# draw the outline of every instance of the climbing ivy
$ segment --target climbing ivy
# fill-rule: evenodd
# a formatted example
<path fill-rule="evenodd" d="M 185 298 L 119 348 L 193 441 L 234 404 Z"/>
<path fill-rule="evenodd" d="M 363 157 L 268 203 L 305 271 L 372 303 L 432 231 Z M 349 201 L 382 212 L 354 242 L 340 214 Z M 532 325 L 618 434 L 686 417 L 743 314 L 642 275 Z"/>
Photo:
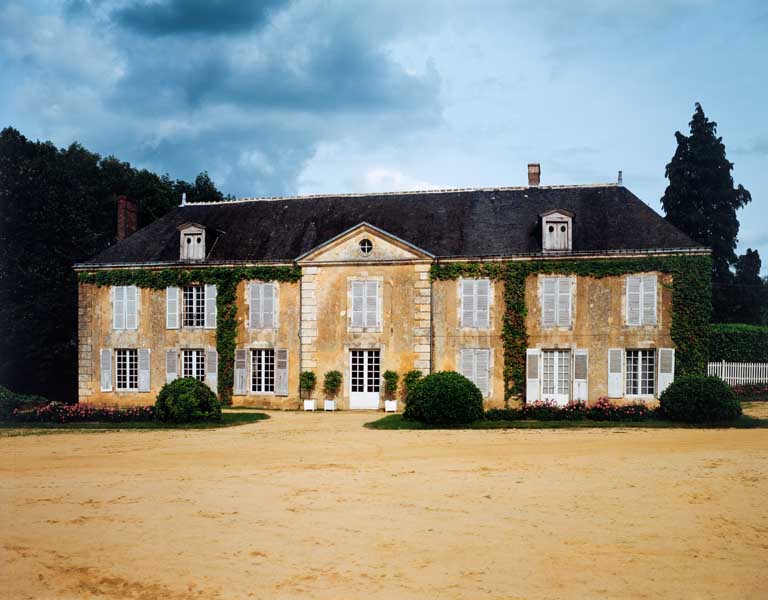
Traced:
<path fill-rule="evenodd" d="M 227 405 L 231 404 L 234 376 L 234 357 L 236 345 L 237 323 L 236 289 L 239 282 L 245 280 L 296 282 L 302 277 L 300 267 L 284 266 L 262 266 L 258 267 L 224 267 L 179 269 L 175 268 L 155 269 L 132 269 L 110 270 L 78 273 L 79 283 L 92 284 L 100 287 L 107 286 L 134 285 L 141 288 L 162 289 L 169 287 L 179 287 L 191 284 L 215 284 L 217 288 L 217 316 L 216 343 L 218 355 L 218 393 L 221 402 Z"/>
<path fill-rule="evenodd" d="M 431 268 L 431 280 L 453 280 L 460 277 L 487 278 L 503 282 L 505 307 L 502 331 L 504 362 L 505 401 L 511 397 L 521 395 L 524 389 L 526 350 L 528 346 L 528 336 L 524 325 L 527 312 L 525 300 L 525 283 L 528 275 L 555 274 L 585 276 L 599 278 L 654 271 L 673 275 L 673 284 L 671 337 L 677 348 L 676 361 L 678 374 L 703 373 L 706 367 L 711 306 L 711 257 L 700 256 L 653 256 L 628 259 L 555 260 L 515 261 L 488 263 L 436 263 Z"/>

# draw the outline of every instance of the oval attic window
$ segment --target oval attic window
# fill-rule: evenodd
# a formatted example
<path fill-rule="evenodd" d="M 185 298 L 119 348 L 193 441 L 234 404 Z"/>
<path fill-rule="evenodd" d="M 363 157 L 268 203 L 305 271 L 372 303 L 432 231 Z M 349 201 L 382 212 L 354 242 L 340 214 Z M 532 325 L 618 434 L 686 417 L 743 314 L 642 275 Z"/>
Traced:
<path fill-rule="evenodd" d="M 371 241 L 367 238 L 360 241 L 359 245 L 360 251 L 363 255 L 369 255 L 372 251 L 373 246 Z"/>
<path fill-rule="evenodd" d="M 550 225 L 548 229 L 550 233 L 554 232 L 554 226 Z"/>

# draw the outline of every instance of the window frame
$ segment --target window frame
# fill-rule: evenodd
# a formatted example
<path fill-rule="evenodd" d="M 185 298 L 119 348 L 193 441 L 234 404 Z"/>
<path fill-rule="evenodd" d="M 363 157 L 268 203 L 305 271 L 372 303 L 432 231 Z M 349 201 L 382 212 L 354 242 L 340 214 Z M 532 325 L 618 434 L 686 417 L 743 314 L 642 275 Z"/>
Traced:
<path fill-rule="evenodd" d="M 643 398 L 648 399 L 656 397 L 658 386 L 658 358 L 656 349 L 631 348 L 624 350 L 624 397 Z M 648 376 L 649 372 L 651 375 L 651 391 L 643 393 L 644 388 L 647 390 Z M 634 383 L 635 392 L 630 391 L 630 382 Z M 633 364 L 630 370 L 630 359 L 632 359 Z M 651 363 L 650 367 L 650 371 L 648 370 L 649 362 Z"/>
<path fill-rule="evenodd" d="M 276 348 L 251 348 L 250 354 L 249 371 L 249 381 L 248 390 L 250 394 L 262 394 L 275 395 L 275 390 L 277 370 L 276 365 Z M 260 363 L 257 368 L 257 362 Z M 260 360 L 256 358 L 260 356 Z"/>
<path fill-rule="evenodd" d="M 139 350 L 132 348 L 119 348 L 114 350 L 115 370 L 115 392 L 139 392 L 139 360 L 138 356 Z M 125 372 L 123 379 L 129 384 L 133 381 L 134 386 L 125 385 L 121 386 L 121 370 Z M 130 370 L 134 371 L 133 375 Z"/>
<path fill-rule="evenodd" d="M 354 277 L 348 279 L 348 300 L 347 321 L 348 325 L 347 330 L 353 332 L 381 332 L 383 329 L 383 317 L 382 313 L 383 297 L 383 277 Z M 362 324 L 355 324 L 355 287 L 359 285 L 362 290 L 360 301 L 361 305 L 360 309 L 362 316 Z M 374 294 L 375 304 L 374 322 L 369 324 L 368 317 L 370 313 L 368 305 L 370 296 L 368 292 L 368 288 L 371 284 L 375 285 L 375 292 Z"/>
<path fill-rule="evenodd" d="M 206 306 L 205 284 L 191 284 L 183 286 L 181 290 L 182 294 L 181 303 L 182 309 L 181 322 L 182 328 L 189 329 L 201 329 L 205 328 Z M 188 310 L 187 294 L 188 290 L 194 292 L 199 290 L 199 295 L 192 298 L 192 309 L 190 320 L 194 324 L 188 324 L 188 314 L 191 314 Z"/>
<path fill-rule="evenodd" d="M 658 299 L 659 279 L 657 274 L 639 274 L 637 275 L 627 275 L 625 278 L 624 308 L 625 312 L 625 324 L 629 327 L 655 327 L 659 325 L 658 305 L 659 305 Z M 630 284 L 634 279 L 638 282 L 639 305 L 638 312 L 638 322 L 635 323 L 630 321 Z M 646 322 L 646 300 L 649 296 L 653 298 L 653 322 Z M 645 289 L 649 280 L 653 280 L 653 295 Z"/>
<path fill-rule="evenodd" d="M 575 317 L 574 319 L 575 305 L 574 298 L 575 294 L 576 280 L 574 276 L 546 275 L 542 275 L 539 280 L 539 306 L 541 315 L 540 322 L 540 327 L 545 330 L 556 329 L 572 329 L 574 325 Z M 545 323 L 545 282 L 552 281 L 554 285 L 554 316 L 552 324 Z M 560 322 L 561 309 L 560 304 L 560 298 L 561 294 L 560 290 L 561 282 L 566 282 L 568 286 L 568 321 L 567 325 L 561 325 Z"/>
<path fill-rule="evenodd" d="M 488 330 L 492 329 L 492 317 L 493 295 L 494 293 L 492 280 L 488 278 L 461 278 L 458 283 L 459 307 L 458 313 L 459 321 L 459 327 L 463 329 Z M 479 317 L 478 290 L 481 283 L 487 284 L 487 293 L 484 322 L 481 323 Z M 471 323 L 465 322 L 465 295 L 464 293 L 466 285 L 471 285 L 472 289 L 472 316 Z"/>
<path fill-rule="evenodd" d="M 206 353 L 205 349 L 197 348 L 183 348 L 180 353 L 181 367 L 180 371 L 182 378 L 191 377 L 196 379 L 204 383 L 206 382 Z M 190 364 L 190 370 L 191 374 L 188 374 L 187 367 L 187 357 L 191 357 Z"/>

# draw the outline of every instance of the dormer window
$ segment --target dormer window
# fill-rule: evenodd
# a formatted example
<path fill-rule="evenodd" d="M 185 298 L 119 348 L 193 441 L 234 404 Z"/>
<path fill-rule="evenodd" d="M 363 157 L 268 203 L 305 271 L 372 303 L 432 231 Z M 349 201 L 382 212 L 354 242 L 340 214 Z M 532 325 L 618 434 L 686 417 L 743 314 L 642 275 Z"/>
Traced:
<path fill-rule="evenodd" d="M 205 228 L 201 225 L 188 223 L 179 227 L 180 231 L 180 260 L 201 261 L 205 259 L 206 255 L 206 249 Z"/>
<path fill-rule="evenodd" d="M 551 210 L 540 215 L 542 223 L 542 248 L 544 252 L 568 252 L 572 250 L 572 237 L 573 213 L 565 210 Z"/>

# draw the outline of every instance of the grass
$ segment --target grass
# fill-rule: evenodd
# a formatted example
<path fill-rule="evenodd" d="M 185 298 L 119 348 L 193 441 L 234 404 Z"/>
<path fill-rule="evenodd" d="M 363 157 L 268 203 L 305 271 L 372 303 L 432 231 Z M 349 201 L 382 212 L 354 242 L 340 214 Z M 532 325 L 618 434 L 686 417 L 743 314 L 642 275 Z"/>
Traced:
<path fill-rule="evenodd" d="M 473 423 L 460 425 L 430 425 L 404 419 L 401 414 L 394 414 L 365 424 L 365 428 L 381 430 L 419 430 L 442 429 L 561 429 L 598 428 L 694 428 L 698 429 L 727 428 L 747 429 L 760 428 L 768 428 L 768 419 L 764 419 L 743 415 L 731 424 L 719 425 L 688 424 L 656 419 L 651 419 L 640 421 L 627 421 L 623 422 L 582 420 L 569 421 L 503 420 L 481 420 Z"/>

